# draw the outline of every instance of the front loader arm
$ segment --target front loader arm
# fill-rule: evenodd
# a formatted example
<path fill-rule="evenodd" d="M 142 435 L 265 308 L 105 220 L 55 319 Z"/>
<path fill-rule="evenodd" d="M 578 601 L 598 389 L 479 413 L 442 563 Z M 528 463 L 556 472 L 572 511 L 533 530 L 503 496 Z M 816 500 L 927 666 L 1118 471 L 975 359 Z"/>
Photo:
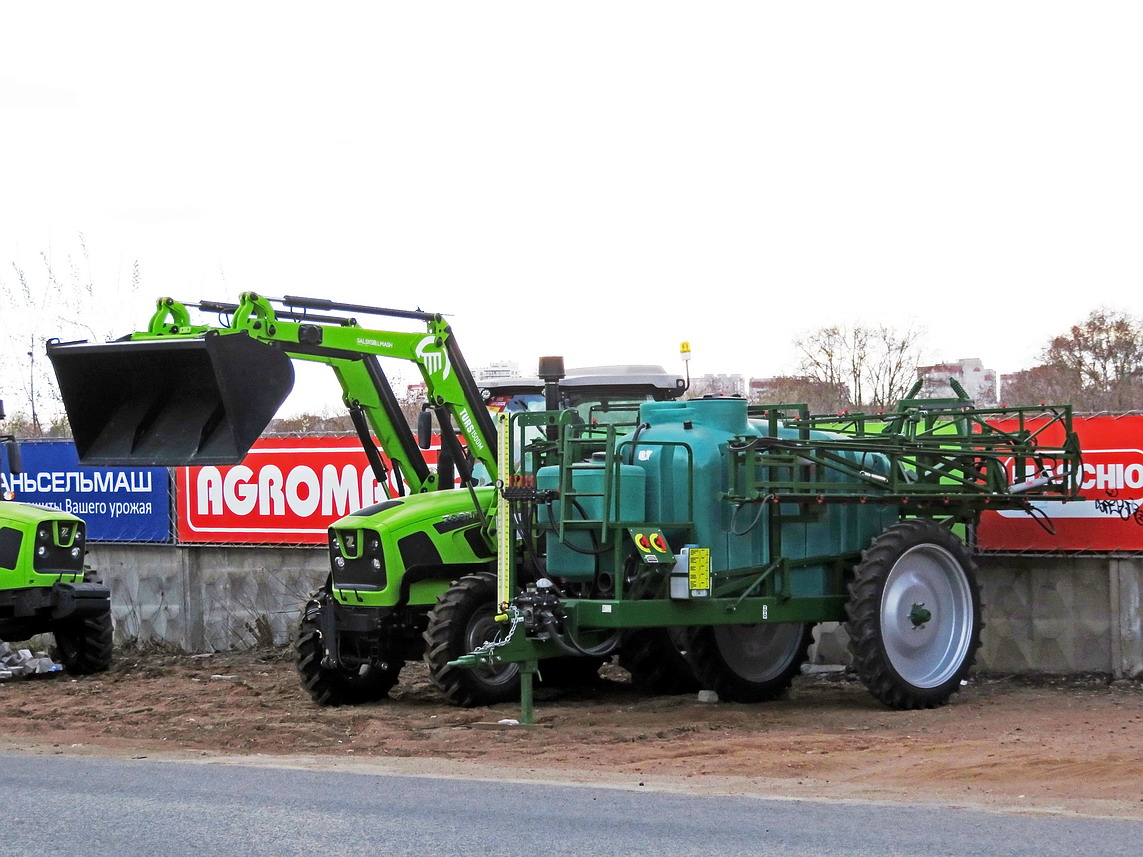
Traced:
<path fill-rule="evenodd" d="M 472 456 L 495 474 L 495 428 L 448 324 L 439 314 L 359 306 L 305 298 L 270 299 L 247 291 L 236 304 L 204 302 L 189 305 L 162 297 L 146 329 L 111 343 L 50 343 L 49 348 L 82 460 L 94 464 L 148 463 L 161 464 L 237 463 L 293 386 L 291 359 L 323 362 L 333 369 L 360 434 L 364 420 L 415 493 L 436 487 L 436 477 L 427 466 L 377 358 L 385 357 L 413 362 L 424 381 L 430 405 L 457 425 Z M 358 311 L 424 322 L 427 328 L 417 332 L 363 328 L 354 317 L 317 312 L 326 309 Z M 219 325 L 192 324 L 188 305 L 219 314 Z"/>

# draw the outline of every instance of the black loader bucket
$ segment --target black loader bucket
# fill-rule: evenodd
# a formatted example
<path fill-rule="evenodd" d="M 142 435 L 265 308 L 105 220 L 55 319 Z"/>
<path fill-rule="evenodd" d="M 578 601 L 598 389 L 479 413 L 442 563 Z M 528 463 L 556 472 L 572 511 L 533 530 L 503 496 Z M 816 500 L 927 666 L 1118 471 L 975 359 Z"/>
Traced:
<path fill-rule="evenodd" d="M 48 348 L 81 463 L 88 465 L 151 466 L 238 464 L 292 389 L 294 376 L 290 357 L 278 349 L 256 341 L 242 333 L 187 339 L 124 341 L 101 343 L 49 343 Z"/>

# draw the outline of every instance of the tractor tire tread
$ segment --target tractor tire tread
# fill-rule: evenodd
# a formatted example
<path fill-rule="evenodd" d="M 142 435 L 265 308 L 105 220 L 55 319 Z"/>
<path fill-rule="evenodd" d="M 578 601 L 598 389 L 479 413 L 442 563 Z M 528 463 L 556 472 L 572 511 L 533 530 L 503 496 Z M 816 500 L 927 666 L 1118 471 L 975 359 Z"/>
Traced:
<path fill-rule="evenodd" d="M 99 615 L 63 623 L 54 629 L 56 644 L 63 667 L 70 675 L 88 675 L 106 671 L 111 665 L 113 658 L 113 628 L 110 611 Z"/>
<path fill-rule="evenodd" d="M 325 653 L 317 620 L 304 612 L 294 642 L 295 664 L 302 686 L 318 705 L 329 707 L 360 704 L 378 701 L 387 697 L 391 689 L 397 684 L 403 663 L 397 662 L 364 678 L 328 669 L 321 664 Z"/>
<path fill-rule="evenodd" d="M 495 597 L 495 576 L 489 573 L 481 572 L 462 576 L 447 590 L 441 594 L 430 612 L 428 624 L 423 634 L 425 645 L 424 659 L 429 671 L 430 680 L 450 704 L 466 708 L 495 704 L 511 700 L 519 695 L 519 680 L 494 686 L 483 683 L 472 669 L 450 666 L 449 662 L 467 653 L 463 651 L 466 626 L 475 606 Z"/>

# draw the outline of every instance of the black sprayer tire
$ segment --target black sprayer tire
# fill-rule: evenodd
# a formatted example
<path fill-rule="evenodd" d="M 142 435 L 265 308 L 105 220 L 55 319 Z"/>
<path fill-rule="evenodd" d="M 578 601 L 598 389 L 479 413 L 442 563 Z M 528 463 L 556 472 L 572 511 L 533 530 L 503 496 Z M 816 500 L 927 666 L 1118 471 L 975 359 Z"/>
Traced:
<path fill-rule="evenodd" d="M 431 679 L 451 704 L 463 707 L 498 704 L 519 698 L 520 689 L 519 668 L 515 663 L 471 668 L 448 666 L 449 662 L 471 652 L 483 643 L 497 639 L 507 631 L 507 625 L 495 622 L 496 606 L 496 579 L 493 574 L 479 573 L 463 576 L 441 595 L 429 615 L 427 628 L 423 635 L 426 642 L 425 659 Z"/>
<path fill-rule="evenodd" d="M 938 707 L 947 703 L 973 665 L 983 623 L 975 566 L 962 541 L 946 528 L 926 519 L 912 519 L 893 525 L 873 540 L 856 569 L 847 606 L 849 645 L 855 671 L 873 695 L 890 708 L 901 710 Z"/>
<path fill-rule="evenodd" d="M 355 705 L 384 699 L 397 682 L 403 662 L 396 659 L 391 663 L 371 665 L 364 669 L 330 669 L 322 666 L 325 650 L 320 631 L 320 612 L 308 606 L 301 619 L 294 645 L 297 669 L 302 685 L 316 703 L 326 706 Z"/>
<path fill-rule="evenodd" d="M 52 629 L 60 663 L 69 674 L 84 675 L 106 671 L 111 665 L 113 653 L 113 629 L 110 611 L 97 616 L 61 622 Z"/>
<path fill-rule="evenodd" d="M 701 688 L 686 654 L 688 644 L 685 632 L 681 629 L 663 628 L 648 628 L 628 631 L 623 635 L 618 664 L 630 673 L 632 685 L 639 692 L 646 695 L 677 695 L 697 692 Z"/>
<path fill-rule="evenodd" d="M 721 625 L 698 629 L 691 638 L 688 655 L 700 684 L 718 693 L 719 698 L 727 702 L 756 703 L 782 698 L 805 663 L 812 640 L 813 623 L 761 623 L 753 625 Z"/>

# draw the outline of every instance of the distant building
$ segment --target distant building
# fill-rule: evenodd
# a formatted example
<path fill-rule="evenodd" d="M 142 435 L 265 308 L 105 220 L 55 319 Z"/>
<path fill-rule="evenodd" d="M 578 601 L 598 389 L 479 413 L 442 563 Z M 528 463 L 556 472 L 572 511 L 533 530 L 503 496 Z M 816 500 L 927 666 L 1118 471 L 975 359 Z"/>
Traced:
<path fill-rule="evenodd" d="M 700 398 L 706 396 L 725 397 L 744 396 L 745 390 L 745 382 L 742 375 L 716 375 L 709 374 L 692 378 L 688 398 Z"/>
<path fill-rule="evenodd" d="M 521 377 L 518 365 L 515 361 L 495 361 L 477 369 L 474 372 L 476 382 L 480 382 Z"/>
<path fill-rule="evenodd" d="M 917 367 L 918 376 L 924 383 L 920 395 L 926 397 L 955 397 L 956 395 L 949 382 L 950 378 L 955 379 L 974 402 L 979 405 L 993 405 L 997 404 L 998 388 L 998 376 L 995 370 L 985 368 L 981 360 L 976 358 L 968 358 L 953 362 Z"/>

